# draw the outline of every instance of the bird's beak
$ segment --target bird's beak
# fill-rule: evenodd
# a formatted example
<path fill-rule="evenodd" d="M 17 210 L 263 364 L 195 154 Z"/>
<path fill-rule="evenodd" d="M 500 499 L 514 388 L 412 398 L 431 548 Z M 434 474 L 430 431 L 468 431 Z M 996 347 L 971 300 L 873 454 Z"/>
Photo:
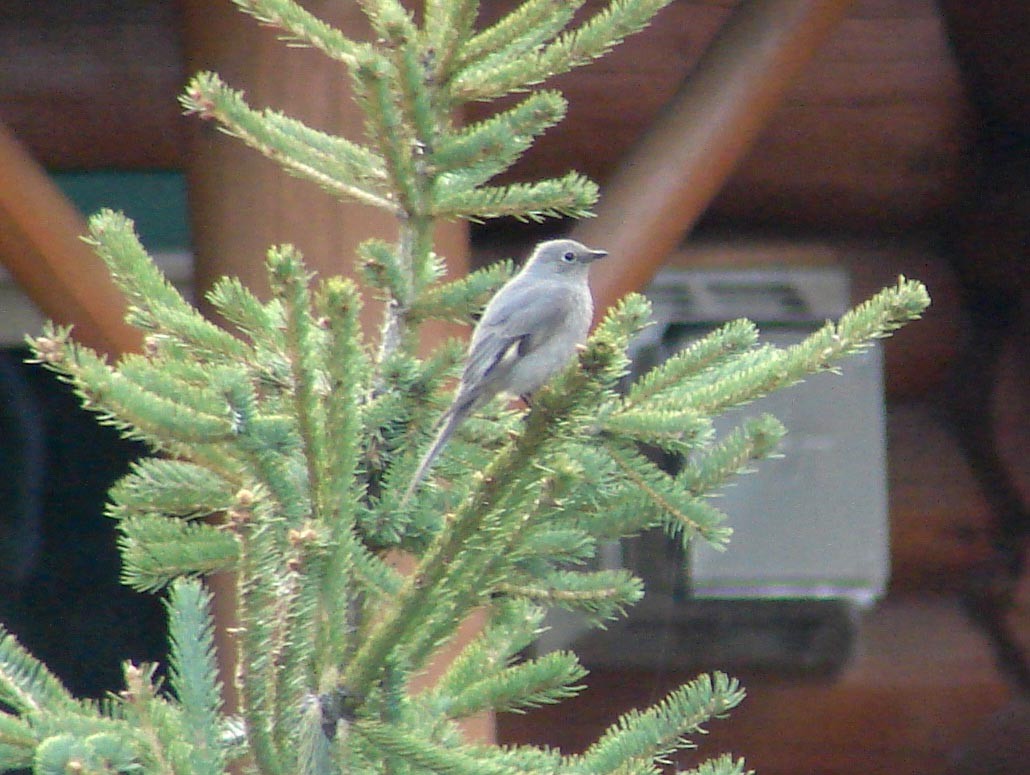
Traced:
<path fill-rule="evenodd" d="M 590 250 L 590 258 L 591 262 L 604 258 L 608 255 L 607 251 L 601 250 Z"/>

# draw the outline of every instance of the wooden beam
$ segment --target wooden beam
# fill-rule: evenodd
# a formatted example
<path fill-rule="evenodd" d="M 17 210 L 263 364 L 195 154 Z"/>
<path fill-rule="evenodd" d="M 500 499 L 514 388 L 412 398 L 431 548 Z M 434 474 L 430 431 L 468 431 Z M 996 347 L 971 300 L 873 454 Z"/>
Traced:
<path fill-rule="evenodd" d="M 688 232 L 750 148 L 794 80 L 845 13 L 853 0 L 755 0 L 740 4 L 718 33 L 675 98 L 611 179 L 597 210 L 597 218 L 578 225 L 572 235 L 587 244 L 606 248 L 614 258 L 598 264 L 593 279 L 598 315 L 628 292 L 642 288 Z"/>
<path fill-rule="evenodd" d="M 0 260 L 29 297 L 46 316 L 61 324 L 75 324 L 75 340 L 111 355 L 139 349 L 142 336 L 124 322 L 125 301 L 113 283 L 103 263 L 80 237 L 88 230 L 84 219 L 9 131 L 0 123 Z"/>

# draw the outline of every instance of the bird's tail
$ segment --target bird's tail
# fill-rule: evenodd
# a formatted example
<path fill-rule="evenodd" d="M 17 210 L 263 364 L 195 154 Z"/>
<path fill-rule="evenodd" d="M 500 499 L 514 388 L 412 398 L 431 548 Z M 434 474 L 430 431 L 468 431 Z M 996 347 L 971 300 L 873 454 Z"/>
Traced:
<path fill-rule="evenodd" d="M 431 445 L 423 456 L 400 502 L 401 507 L 406 505 L 426 475 L 429 469 L 446 444 L 453 432 L 468 414 L 470 408 L 457 407 L 448 412 L 441 418 L 438 431 Z"/>

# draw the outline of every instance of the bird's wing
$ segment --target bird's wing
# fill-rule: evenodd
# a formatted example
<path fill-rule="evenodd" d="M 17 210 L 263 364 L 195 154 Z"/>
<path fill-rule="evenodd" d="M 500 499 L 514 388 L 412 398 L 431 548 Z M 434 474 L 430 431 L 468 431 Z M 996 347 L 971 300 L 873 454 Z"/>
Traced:
<path fill-rule="evenodd" d="M 524 303 L 519 294 L 497 297 L 488 307 L 475 332 L 463 375 L 461 391 L 440 421 L 436 437 L 417 468 L 401 501 L 402 506 L 406 504 L 455 430 L 480 403 L 496 394 L 496 383 L 492 378 L 542 344 L 563 322 L 568 306 L 564 293 L 552 291 L 546 294 L 536 294 Z M 540 299 L 545 295 L 548 301 L 544 304 Z"/>
<path fill-rule="evenodd" d="M 549 289 L 547 293 L 537 293 L 527 299 L 524 294 L 509 294 L 498 298 L 489 307 L 477 327 L 467 360 L 463 381 L 474 383 L 482 382 L 500 365 L 525 356 L 536 349 L 558 330 L 568 314 L 569 303 L 568 294 Z"/>

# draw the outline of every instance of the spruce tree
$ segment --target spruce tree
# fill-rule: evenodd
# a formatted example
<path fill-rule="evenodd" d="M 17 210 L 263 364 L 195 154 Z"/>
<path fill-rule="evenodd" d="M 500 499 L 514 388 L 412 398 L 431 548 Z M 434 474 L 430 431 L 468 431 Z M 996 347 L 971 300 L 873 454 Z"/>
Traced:
<path fill-rule="evenodd" d="M 378 40 L 356 42 L 289 0 L 235 0 L 242 10 L 280 29 L 289 42 L 316 47 L 348 69 L 368 130 L 363 141 L 324 134 L 274 110 L 255 108 L 213 73 L 199 73 L 187 87 L 182 105 L 333 194 L 396 215 L 397 239 L 362 243 L 356 259 L 365 288 L 386 304 L 377 341 L 366 341 L 357 322 L 362 293 L 348 278 L 313 278 L 293 246 L 273 246 L 265 259 L 273 295 L 262 301 L 232 277 L 217 282 L 206 298 L 233 330 L 210 323 L 161 276 L 124 216 L 107 210 L 91 218 L 89 238 L 131 304 L 127 320 L 146 334 L 146 349 L 111 364 L 53 324 L 29 340 L 37 360 L 69 383 L 96 417 L 154 450 L 111 488 L 107 512 L 118 524 L 125 582 L 140 591 L 167 590 L 170 648 L 164 683 L 153 665 L 125 664 L 125 690 L 101 702 L 78 700 L 10 635 L 0 630 L 0 768 L 49 773 L 130 772 L 213 775 L 235 764 L 265 775 L 371 773 L 657 773 L 662 760 L 745 696 L 737 681 L 720 673 L 700 676 L 645 710 L 626 713 L 580 755 L 531 746 L 499 747 L 464 739 L 459 720 L 483 711 L 520 711 L 578 693 L 586 672 L 569 651 L 524 658 L 551 606 L 580 611 L 598 626 L 620 615 L 643 595 L 641 582 L 625 570 L 590 570 L 599 543 L 660 527 L 679 540 L 725 545 L 731 533 L 725 517 L 707 498 L 737 473 L 774 451 L 785 429 L 771 416 L 752 419 L 722 438 L 713 438 L 712 417 L 834 364 L 920 314 L 930 300 L 921 284 L 903 279 L 794 347 L 761 346 L 751 322 L 728 322 L 620 392 L 628 342 L 649 320 L 644 298 L 631 294 L 608 312 L 576 359 L 521 411 L 496 401 L 468 422 L 410 503 L 400 500 L 461 367 L 463 343 L 446 341 L 425 359 L 414 354 L 419 325 L 433 318 L 467 323 L 513 270 L 507 261 L 447 283 L 430 235 L 435 219 L 586 216 L 598 195 L 595 184 L 575 173 L 549 180 L 500 186 L 490 183 L 566 112 L 562 94 L 538 87 L 548 77 L 589 62 L 647 24 L 669 0 L 615 0 L 581 23 L 572 18 L 584 3 L 527 0 L 490 27 L 477 29 L 477 1 L 427 0 L 418 17 L 396 0 L 361 0 Z M 238 581 L 238 712 L 229 715 L 221 703 L 205 574 L 231 570 Z M 477 608 L 486 612 L 486 625 L 429 688 L 414 690 L 411 683 Z M 453 116 L 468 101 L 491 101 L 517 92 L 524 97 L 481 122 L 461 127 Z M 680 454 L 689 462 L 675 477 L 660 470 L 641 451 L 642 443 Z M 743 761 L 722 755 L 690 771 L 699 775 L 742 773 Z M 400 551 L 413 557 L 414 571 L 403 575 L 387 559 Z"/>

